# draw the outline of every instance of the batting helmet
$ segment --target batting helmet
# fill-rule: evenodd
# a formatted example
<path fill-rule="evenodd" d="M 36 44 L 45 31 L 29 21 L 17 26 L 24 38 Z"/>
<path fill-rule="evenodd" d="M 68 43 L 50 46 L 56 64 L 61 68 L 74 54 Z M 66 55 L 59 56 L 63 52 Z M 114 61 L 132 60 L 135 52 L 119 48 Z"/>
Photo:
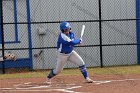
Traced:
<path fill-rule="evenodd" d="M 71 27 L 69 23 L 70 22 L 61 22 L 60 25 L 60 30 L 63 31 L 65 30 L 63 29 L 71 29 Z"/>

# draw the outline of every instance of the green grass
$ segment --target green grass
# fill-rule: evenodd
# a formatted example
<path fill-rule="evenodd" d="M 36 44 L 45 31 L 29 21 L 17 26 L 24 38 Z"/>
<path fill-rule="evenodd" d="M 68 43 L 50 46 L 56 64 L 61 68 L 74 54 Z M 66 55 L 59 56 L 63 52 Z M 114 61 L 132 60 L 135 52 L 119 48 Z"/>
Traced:
<path fill-rule="evenodd" d="M 110 67 L 106 67 L 102 68 L 98 67 L 94 68 L 87 68 L 89 74 L 99 75 L 106 74 L 122 74 L 120 75 L 125 74 L 140 74 L 140 66 L 138 65 L 134 65 L 136 66 L 126 66 Z M 45 77 L 49 72 L 49 70 L 45 71 L 47 70 L 44 70 L 40 71 L 34 71 L 21 73 L 17 72 L 19 73 L 9 74 L 0 74 L 0 79 L 13 78 L 24 78 L 39 77 Z M 67 76 L 68 74 L 68 76 L 75 75 L 81 75 L 81 74 L 78 68 L 74 68 L 76 69 L 65 69 L 61 72 L 63 73 L 58 74 L 61 76 L 63 75 Z"/>
<path fill-rule="evenodd" d="M 93 69 L 90 69 L 88 70 L 90 74 L 90 71 L 92 73 L 93 72 L 95 74 L 140 74 L 140 66 L 136 65 L 138 66 L 125 66 L 111 67 L 99 68 L 95 69 L 97 68 Z"/>

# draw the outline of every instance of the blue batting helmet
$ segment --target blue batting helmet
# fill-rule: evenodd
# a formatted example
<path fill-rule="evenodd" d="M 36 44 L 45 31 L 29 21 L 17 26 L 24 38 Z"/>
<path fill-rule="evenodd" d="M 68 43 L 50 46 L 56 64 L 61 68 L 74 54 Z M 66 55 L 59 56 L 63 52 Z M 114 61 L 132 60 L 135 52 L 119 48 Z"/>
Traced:
<path fill-rule="evenodd" d="M 66 21 L 60 23 L 60 30 L 63 31 L 65 29 L 71 29 L 71 27 L 69 23 L 70 22 L 64 22 Z"/>

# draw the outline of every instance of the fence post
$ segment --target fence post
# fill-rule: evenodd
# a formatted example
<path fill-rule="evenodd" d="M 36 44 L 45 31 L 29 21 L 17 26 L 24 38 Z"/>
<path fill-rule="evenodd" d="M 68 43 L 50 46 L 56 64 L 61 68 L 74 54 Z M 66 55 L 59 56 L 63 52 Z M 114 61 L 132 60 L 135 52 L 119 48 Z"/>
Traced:
<path fill-rule="evenodd" d="M 1 30 L 0 28 L 1 32 L 1 38 L 2 42 L 1 40 L 2 46 L 2 56 L 4 56 L 4 35 L 3 22 L 3 0 L 0 0 L 0 20 L 1 18 L 0 22 L 1 28 L 0 26 Z M 2 65 L 2 71 L 4 75 L 5 73 L 5 64 L 3 60 Z"/>
<path fill-rule="evenodd" d="M 99 5 L 99 33 L 100 45 L 100 57 L 101 65 L 101 69 L 103 67 L 103 63 L 102 50 L 102 20 L 101 16 L 102 18 L 101 11 L 101 0 L 98 1 Z"/>

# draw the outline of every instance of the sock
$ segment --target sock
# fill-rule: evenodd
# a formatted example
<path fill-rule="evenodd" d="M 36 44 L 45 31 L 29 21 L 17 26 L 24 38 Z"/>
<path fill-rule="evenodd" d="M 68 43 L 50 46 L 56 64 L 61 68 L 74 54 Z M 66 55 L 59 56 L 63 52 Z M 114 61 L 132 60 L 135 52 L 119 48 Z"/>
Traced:
<path fill-rule="evenodd" d="M 47 77 L 48 78 L 50 79 L 56 75 L 56 73 L 55 75 L 52 69 Z"/>
<path fill-rule="evenodd" d="M 79 66 L 81 72 L 85 79 L 89 76 L 88 75 L 85 65 L 81 65 L 83 66 Z"/>

